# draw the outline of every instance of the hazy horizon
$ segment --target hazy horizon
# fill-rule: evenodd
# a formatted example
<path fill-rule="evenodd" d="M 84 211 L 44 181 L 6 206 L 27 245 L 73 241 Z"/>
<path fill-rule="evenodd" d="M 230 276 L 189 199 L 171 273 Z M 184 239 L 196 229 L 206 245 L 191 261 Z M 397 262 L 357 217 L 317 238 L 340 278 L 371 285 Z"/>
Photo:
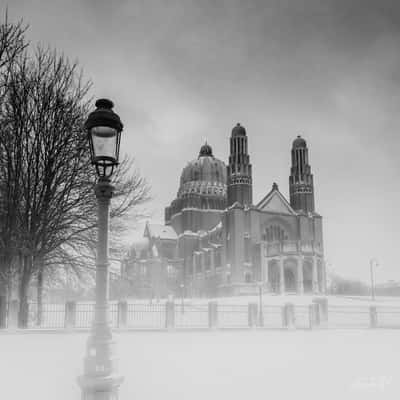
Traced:
<path fill-rule="evenodd" d="M 113 100 L 125 126 L 121 149 L 136 158 L 136 165 L 151 184 L 153 199 L 146 207 L 153 213 L 152 222 L 163 223 L 164 208 L 176 197 L 181 171 L 187 162 L 197 157 L 201 145 L 208 140 L 215 156 L 227 162 L 228 142 L 232 127 L 239 121 L 247 130 L 254 182 L 253 195 L 256 204 L 270 190 L 273 182 L 277 182 L 280 190 L 287 198 L 291 143 L 299 133 L 307 140 L 312 171 L 314 175 L 316 211 L 323 216 L 325 256 L 338 274 L 369 281 L 369 258 L 376 257 L 381 265 L 376 272 L 377 282 L 392 279 L 400 280 L 400 270 L 397 265 L 397 244 L 400 237 L 400 217 L 394 206 L 400 202 L 398 186 L 400 159 L 397 154 L 400 147 L 398 112 L 400 104 L 400 3 L 393 1 L 352 0 L 296 1 L 153 1 L 27 1 L 15 0 L 8 3 L 9 18 L 13 21 L 23 18 L 29 25 L 27 36 L 30 41 L 54 47 L 82 66 L 85 77 L 93 81 L 93 98 L 107 97 Z M 1 1 L 3 13 L 8 2 Z"/>

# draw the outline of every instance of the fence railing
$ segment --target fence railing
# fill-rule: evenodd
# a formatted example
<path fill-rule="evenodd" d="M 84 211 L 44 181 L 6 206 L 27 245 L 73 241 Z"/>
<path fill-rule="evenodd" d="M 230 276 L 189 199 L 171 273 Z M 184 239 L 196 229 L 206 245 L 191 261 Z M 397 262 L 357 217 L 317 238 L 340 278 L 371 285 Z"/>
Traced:
<path fill-rule="evenodd" d="M 386 328 L 398 328 L 400 325 L 400 307 L 388 306 L 390 307 L 385 307 L 379 306 L 381 307 L 376 307 L 376 326 Z"/>
<path fill-rule="evenodd" d="M 39 315 L 38 303 L 29 303 L 28 314 L 28 328 L 33 328 L 37 326 L 45 328 L 64 328 L 65 324 L 65 305 L 58 303 L 49 303 L 51 304 L 44 303 L 42 306 L 42 311 Z"/>
<path fill-rule="evenodd" d="M 371 322 L 371 312 L 368 306 L 328 306 L 328 327 L 343 328 L 366 328 L 372 325 L 375 325 L 374 321 Z"/>
<path fill-rule="evenodd" d="M 250 326 L 251 312 L 250 305 L 235 305 L 217 304 L 218 327 L 227 328 L 244 328 Z"/>
<path fill-rule="evenodd" d="M 206 304 L 201 304 L 197 305 L 180 303 L 182 304 L 176 304 L 174 308 L 174 324 L 175 328 L 209 328 L 208 305 Z"/>
<path fill-rule="evenodd" d="M 122 302 L 121 304 L 126 304 L 126 315 L 125 319 L 125 313 L 123 310 L 120 312 L 119 327 L 126 327 L 148 329 L 161 329 L 165 327 L 165 323 L 166 313 L 165 305 L 161 304 L 142 304 L 128 303 Z M 123 305 L 122 309 L 125 308 Z"/>
<path fill-rule="evenodd" d="M 400 306 L 376 306 L 328 305 L 327 298 L 314 298 L 311 304 L 303 305 L 295 305 L 291 303 L 280 305 L 274 305 L 251 303 L 247 304 L 226 304 L 213 301 L 206 303 L 181 302 L 149 303 L 134 303 L 125 301 L 111 302 L 109 306 L 109 317 L 111 326 L 116 329 L 151 329 L 155 330 L 170 329 L 233 329 L 262 328 L 271 329 L 360 328 L 400 328 Z M 19 306 L 15 301 L 5 306 L 0 304 L 0 330 L 21 328 L 36 329 L 86 329 L 91 327 L 95 316 L 95 304 L 91 302 L 43 303 L 40 311 L 38 303 L 28 303 L 28 321 L 24 327 L 18 321 Z"/>

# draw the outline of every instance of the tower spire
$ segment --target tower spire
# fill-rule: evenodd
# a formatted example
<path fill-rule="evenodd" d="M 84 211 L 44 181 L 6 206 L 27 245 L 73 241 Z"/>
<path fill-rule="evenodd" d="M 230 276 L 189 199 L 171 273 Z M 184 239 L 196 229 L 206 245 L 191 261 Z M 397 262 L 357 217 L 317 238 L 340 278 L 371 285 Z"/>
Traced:
<path fill-rule="evenodd" d="M 311 173 L 311 168 L 309 164 L 308 151 L 306 141 L 299 135 L 293 142 L 291 153 L 291 160 L 292 162 L 289 180 L 290 204 L 295 211 L 314 212 L 314 195 L 313 176 Z"/>
<path fill-rule="evenodd" d="M 250 159 L 248 153 L 248 145 L 245 127 L 238 124 L 233 128 L 230 140 L 230 150 L 229 163 L 227 167 L 227 175 L 228 179 L 227 184 L 227 194 L 228 206 L 238 202 L 243 205 L 252 206 L 252 167 L 250 163 Z"/>

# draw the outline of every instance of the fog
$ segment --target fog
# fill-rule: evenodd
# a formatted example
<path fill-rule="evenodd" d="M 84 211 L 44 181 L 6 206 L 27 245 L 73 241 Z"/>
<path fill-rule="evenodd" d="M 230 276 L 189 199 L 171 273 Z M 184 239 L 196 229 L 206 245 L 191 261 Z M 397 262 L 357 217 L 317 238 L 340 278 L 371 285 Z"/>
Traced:
<path fill-rule="evenodd" d="M 55 47 L 73 59 L 78 59 L 87 77 L 93 80 L 93 97 L 112 97 L 125 124 L 122 149 L 135 157 L 137 166 L 152 186 L 153 201 L 147 206 L 153 221 L 163 223 L 163 209 L 175 197 L 181 171 L 188 161 L 196 157 L 202 143 L 207 139 L 219 159 L 227 160 L 229 131 L 239 121 L 248 129 L 250 155 L 254 172 L 254 200 L 261 200 L 275 180 L 284 194 L 288 195 L 289 153 L 292 140 L 300 133 L 309 143 L 311 167 L 315 177 L 316 209 L 324 218 L 325 256 L 339 274 L 368 280 L 368 259 L 378 257 L 381 267 L 377 272 L 377 281 L 399 278 L 396 249 L 400 223 L 396 207 L 400 199 L 397 183 L 399 168 L 397 149 L 399 145 L 397 112 L 399 105 L 399 4 L 394 1 L 230 1 L 180 2 L 74 1 L 13 1 L 8 4 L 10 18 L 23 18 L 29 25 L 30 40 Z M 142 235 L 143 225 L 132 227 L 132 238 Z"/>

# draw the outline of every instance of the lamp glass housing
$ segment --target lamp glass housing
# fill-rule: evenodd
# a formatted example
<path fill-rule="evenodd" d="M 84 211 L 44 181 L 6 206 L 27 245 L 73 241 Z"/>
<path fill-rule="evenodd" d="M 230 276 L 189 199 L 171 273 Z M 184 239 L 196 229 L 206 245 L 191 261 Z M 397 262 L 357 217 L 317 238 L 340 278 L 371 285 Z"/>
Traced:
<path fill-rule="evenodd" d="M 120 131 L 111 127 L 105 126 L 95 126 L 90 129 L 89 134 L 89 138 L 91 146 L 92 164 L 95 164 L 98 175 L 102 177 L 110 177 L 112 174 L 115 166 L 118 165 L 120 136 Z"/>
<path fill-rule="evenodd" d="M 117 134 L 118 134 L 116 129 L 104 126 L 99 126 L 91 128 L 91 133 L 93 144 L 93 154 L 95 160 L 100 159 L 104 159 L 115 160 L 117 163 L 116 143 L 117 145 Z"/>
<path fill-rule="evenodd" d="M 99 177 L 109 179 L 113 173 L 114 167 L 118 166 L 121 133 L 123 129 L 123 125 L 118 115 L 112 110 L 114 105 L 112 101 L 104 98 L 96 101 L 96 109 L 90 113 L 84 125 L 88 137 L 91 154 L 91 163 L 96 166 L 96 171 Z"/>

